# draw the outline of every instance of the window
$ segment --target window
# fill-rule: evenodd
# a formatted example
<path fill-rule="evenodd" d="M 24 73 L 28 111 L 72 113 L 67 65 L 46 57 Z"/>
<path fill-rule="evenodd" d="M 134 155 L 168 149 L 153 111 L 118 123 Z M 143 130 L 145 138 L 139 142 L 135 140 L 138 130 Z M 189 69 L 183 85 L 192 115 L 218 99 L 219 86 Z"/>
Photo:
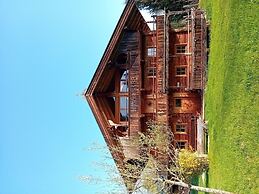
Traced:
<path fill-rule="evenodd" d="M 176 54 L 182 54 L 186 53 L 186 47 L 188 46 L 184 45 L 176 45 Z"/>
<path fill-rule="evenodd" d="M 182 102 L 181 99 L 175 99 L 175 107 L 181 107 L 182 106 Z"/>
<path fill-rule="evenodd" d="M 176 141 L 176 148 L 179 149 L 185 149 L 187 144 L 187 142 L 185 141 Z"/>
<path fill-rule="evenodd" d="M 155 57 L 156 55 L 156 48 L 154 47 L 150 48 L 148 48 L 147 51 L 147 55 L 150 57 Z"/>
<path fill-rule="evenodd" d="M 129 118 L 129 87 L 128 83 L 129 79 L 129 70 L 128 70 L 123 67 L 119 67 L 121 68 L 117 68 L 115 72 L 111 81 L 110 85 L 105 93 L 103 93 L 101 98 L 105 97 L 103 98 L 105 99 L 99 103 L 103 103 L 101 106 L 104 106 L 104 103 L 106 104 L 106 109 L 105 107 L 103 111 L 105 115 L 106 113 L 107 119 L 113 120 L 113 122 L 122 126 L 126 126 L 128 124 Z"/>
<path fill-rule="evenodd" d="M 149 76 L 153 77 L 156 76 L 156 68 L 154 67 L 148 67 L 147 70 L 147 76 L 151 77 Z"/>
<path fill-rule="evenodd" d="M 175 128 L 176 130 L 176 132 L 181 133 L 182 133 L 186 132 L 186 125 L 180 124 L 176 124 Z"/>
<path fill-rule="evenodd" d="M 121 96 L 120 99 L 120 121 L 128 121 L 128 117 L 129 115 L 128 110 L 128 106 L 129 102 L 128 101 L 128 97 L 124 96 Z"/>
<path fill-rule="evenodd" d="M 186 75 L 186 67 L 177 67 L 176 70 L 176 75 Z"/>
<path fill-rule="evenodd" d="M 120 92 L 128 92 L 128 70 L 127 70 L 123 72 L 120 79 Z"/>

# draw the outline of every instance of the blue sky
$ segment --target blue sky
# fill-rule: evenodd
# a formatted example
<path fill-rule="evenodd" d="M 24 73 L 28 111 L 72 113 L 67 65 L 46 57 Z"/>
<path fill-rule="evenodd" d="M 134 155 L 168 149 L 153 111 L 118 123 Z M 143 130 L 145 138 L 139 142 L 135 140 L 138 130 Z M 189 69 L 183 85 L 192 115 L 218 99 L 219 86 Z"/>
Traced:
<path fill-rule="evenodd" d="M 102 156 L 96 152 L 88 152 L 84 150 L 96 141 L 103 143 L 103 139 L 95 120 L 86 102 L 80 95 L 88 85 L 96 68 L 124 7 L 124 0 L 101 0 L 97 1 L 73 0 L 0 0 L 0 86 L 1 90 L 0 101 L 0 194 L 93 194 L 102 188 L 111 186 L 95 185 L 88 185 L 77 178 L 81 175 L 94 174 L 106 177 L 101 169 L 97 170 L 91 162 L 102 160 Z"/>

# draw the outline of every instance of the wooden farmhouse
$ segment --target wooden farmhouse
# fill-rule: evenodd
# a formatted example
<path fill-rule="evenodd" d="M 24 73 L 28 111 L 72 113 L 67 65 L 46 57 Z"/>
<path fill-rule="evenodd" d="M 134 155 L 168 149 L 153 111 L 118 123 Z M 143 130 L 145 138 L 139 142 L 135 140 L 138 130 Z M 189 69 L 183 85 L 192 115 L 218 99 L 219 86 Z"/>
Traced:
<path fill-rule="evenodd" d="M 153 17 L 153 21 L 145 21 L 143 17 L 133 1 L 128 1 L 99 64 L 85 95 L 99 126 L 102 133 L 110 149 L 119 170 L 122 171 L 127 162 L 137 161 L 140 153 L 139 146 L 131 146 L 131 141 L 139 135 L 139 132 L 145 132 L 147 129 L 147 122 L 151 120 L 159 123 L 163 123 L 169 126 L 175 136 L 172 143 L 178 149 L 187 148 L 197 149 L 197 120 L 200 115 L 203 115 L 203 94 L 205 79 L 205 72 L 207 60 L 206 23 L 203 11 L 193 8 L 185 12 L 186 21 L 184 25 L 176 27 L 170 20 L 171 16 L 178 13 L 170 13 L 157 15 Z M 126 178 L 122 173 L 122 178 Z M 130 185 L 125 185 L 130 189 Z"/>

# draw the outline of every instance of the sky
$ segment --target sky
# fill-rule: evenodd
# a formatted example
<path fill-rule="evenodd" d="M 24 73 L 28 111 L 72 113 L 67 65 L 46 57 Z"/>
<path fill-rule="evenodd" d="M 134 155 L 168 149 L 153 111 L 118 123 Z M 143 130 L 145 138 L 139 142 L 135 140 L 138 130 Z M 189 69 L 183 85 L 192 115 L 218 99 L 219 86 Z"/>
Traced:
<path fill-rule="evenodd" d="M 113 31 L 124 7 L 124 0 L 102 0 L 96 1 L 76 0 L 0 0 L 0 115 L 0 194 L 93 194 L 103 190 L 108 190 L 111 186 L 105 183 L 89 185 L 79 180 L 79 176 L 92 174 L 103 177 L 108 176 L 100 169 L 92 164 L 103 160 L 103 153 L 86 151 L 94 141 L 104 145 L 104 140 L 88 105 L 81 95 L 88 85 L 102 56 Z"/>

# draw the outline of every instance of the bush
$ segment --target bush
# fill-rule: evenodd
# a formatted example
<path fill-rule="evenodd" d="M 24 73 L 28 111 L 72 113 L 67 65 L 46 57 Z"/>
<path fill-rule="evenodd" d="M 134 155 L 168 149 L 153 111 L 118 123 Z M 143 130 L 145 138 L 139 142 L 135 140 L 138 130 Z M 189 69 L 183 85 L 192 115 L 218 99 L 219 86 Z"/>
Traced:
<path fill-rule="evenodd" d="M 186 181 L 190 181 L 191 178 L 195 176 L 200 175 L 205 171 L 208 170 L 209 164 L 209 162 L 207 156 L 199 156 L 197 152 L 194 152 L 190 150 L 184 149 L 183 149 L 179 151 L 178 159 L 179 169 L 178 168 L 179 173 L 181 173 L 185 180 Z"/>

